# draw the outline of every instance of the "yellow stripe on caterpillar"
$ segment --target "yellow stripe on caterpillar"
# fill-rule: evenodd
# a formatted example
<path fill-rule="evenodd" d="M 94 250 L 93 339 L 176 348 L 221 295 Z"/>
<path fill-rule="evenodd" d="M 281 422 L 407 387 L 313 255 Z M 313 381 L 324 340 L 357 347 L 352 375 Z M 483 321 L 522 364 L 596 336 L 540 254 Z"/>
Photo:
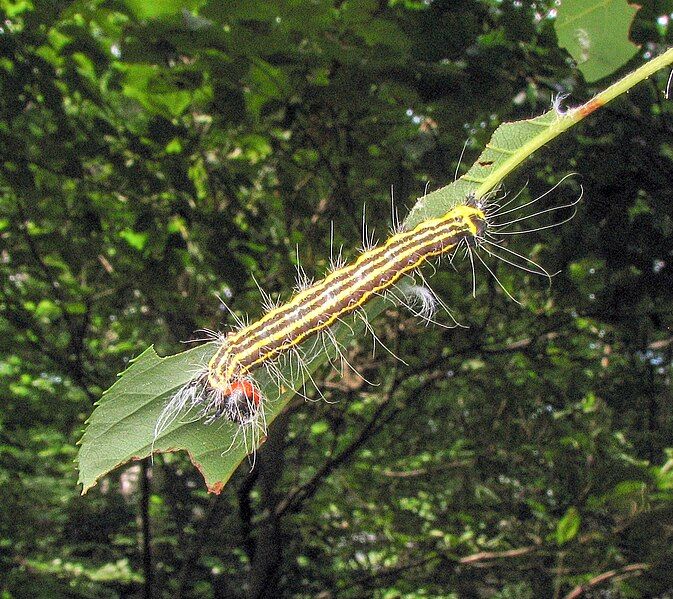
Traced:
<path fill-rule="evenodd" d="M 481 234 L 486 224 L 485 214 L 480 208 L 467 205 L 458 205 L 441 217 L 425 221 L 412 230 L 393 235 L 383 245 L 362 253 L 354 263 L 336 270 L 323 279 L 297 294 L 285 304 L 268 312 L 258 321 L 228 335 L 210 362 L 208 368 L 208 382 L 215 389 L 228 389 L 233 382 L 245 376 L 253 369 L 273 360 L 313 335 L 328 328 L 341 317 L 355 311 L 377 295 L 394 285 L 402 276 L 415 270 L 429 259 L 453 251 L 461 241 L 473 239 Z"/>
<path fill-rule="evenodd" d="M 321 280 L 299 291 L 285 304 L 270 309 L 256 322 L 246 325 L 236 318 L 239 328 L 225 336 L 214 332 L 219 346 L 209 363 L 202 365 L 194 377 L 173 396 L 163 409 L 155 427 L 155 439 L 180 415 L 196 410 L 206 423 L 225 417 L 238 425 L 231 444 L 242 437 L 245 446 L 254 448 L 266 433 L 265 398 L 255 379 L 255 368 L 264 367 L 272 379 L 277 379 L 279 388 L 295 386 L 300 374 L 303 382 L 312 381 L 308 362 L 325 348 L 325 341 L 333 343 L 338 356 L 348 365 L 331 326 L 343 316 L 356 312 L 377 296 L 389 297 L 409 306 L 413 312 L 430 322 L 436 306 L 444 304 L 428 286 L 405 285 L 402 298 L 398 297 L 396 284 L 405 274 L 411 274 L 432 258 L 449 254 L 464 244 L 472 266 L 473 296 L 476 289 L 475 258 L 485 267 L 508 297 L 515 299 L 475 249 L 479 249 L 490 257 L 530 273 L 551 279 L 551 274 L 530 258 L 518 253 L 500 242 L 500 237 L 528 234 L 558 226 L 572 218 L 583 193 L 573 201 L 515 216 L 517 211 L 535 204 L 567 179 L 569 174 L 547 192 L 518 206 L 509 207 L 519 194 L 503 204 L 492 194 L 485 198 L 466 197 L 465 202 L 440 216 L 420 223 L 412 230 L 393 234 L 383 245 L 365 250 L 351 265 L 339 266 Z M 522 228 L 519 224 L 544 215 L 556 215 L 563 210 L 571 210 L 572 214 L 557 222 Z M 374 337 L 378 340 L 366 318 L 366 312 L 359 310 L 358 314 Z M 313 348 L 301 344 L 311 337 L 316 338 Z M 420 302 L 420 310 L 416 312 L 414 302 Z M 290 370 L 283 366 L 284 358 Z M 418 276 L 425 282 L 421 271 Z"/>

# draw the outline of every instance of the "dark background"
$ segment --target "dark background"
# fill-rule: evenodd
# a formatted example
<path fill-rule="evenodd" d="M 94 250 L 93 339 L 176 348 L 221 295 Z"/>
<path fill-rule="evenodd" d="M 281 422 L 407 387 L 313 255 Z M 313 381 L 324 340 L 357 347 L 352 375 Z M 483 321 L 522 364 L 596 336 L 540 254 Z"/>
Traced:
<path fill-rule="evenodd" d="M 563 597 L 585 582 L 595 597 L 668 597 L 673 591 L 673 405 L 671 396 L 673 245 L 673 112 L 663 95 L 668 72 L 659 73 L 541 150 L 506 184 L 511 191 L 528 184 L 521 201 L 545 191 L 570 171 L 578 174 L 544 200 L 544 208 L 576 198 L 580 183 L 586 191 L 576 218 L 561 227 L 511 239 L 511 245 L 558 274 L 551 282 L 496 263 L 498 277 L 523 305 L 511 302 L 482 268 L 473 299 L 469 262 L 439 268 L 432 285 L 468 329 L 425 328 L 401 310 L 377 319 L 376 330 L 409 366 L 361 340 L 350 348 L 350 358 L 377 387 L 325 370 L 318 374 L 330 403 L 295 401 L 273 426 L 251 473 L 244 463 L 220 496 L 208 496 L 199 474 L 182 453 L 121 467 L 82 498 L 76 483 L 76 443 L 96 399 L 132 357 L 153 342 L 162 355 L 180 351 L 198 329 L 227 327 L 215 292 L 255 319 L 263 311 L 252 273 L 268 291 L 288 297 L 294 284 L 294 251 L 299 243 L 304 269 L 319 276 L 328 267 L 330 222 L 348 257 L 357 256 L 363 204 L 381 240 L 390 223 L 390 187 L 403 214 L 423 192 L 451 182 L 464 140 L 470 139 L 463 165 L 470 165 L 499 123 L 544 113 L 557 93 L 570 93 L 567 104 L 577 106 L 620 74 L 588 87 L 558 43 L 544 2 L 477 1 L 217 2 L 94 2 L 49 3 L 0 2 L 6 15 L 0 36 L 0 590 L 3 598 L 34 597 Z M 655 20 L 673 9 L 668 2 L 643 2 L 630 36 L 643 47 L 625 71 L 670 44 L 666 23 Z"/>

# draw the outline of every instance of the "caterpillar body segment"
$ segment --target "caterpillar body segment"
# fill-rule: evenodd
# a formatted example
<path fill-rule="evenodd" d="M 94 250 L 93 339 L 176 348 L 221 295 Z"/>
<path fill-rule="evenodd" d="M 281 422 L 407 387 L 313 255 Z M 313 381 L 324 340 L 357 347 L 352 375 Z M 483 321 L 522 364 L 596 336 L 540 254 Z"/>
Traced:
<path fill-rule="evenodd" d="M 447 326 L 432 319 L 438 306 L 445 309 L 456 326 L 460 326 L 442 300 L 427 283 L 420 266 L 446 255 L 451 263 L 461 247 L 471 263 L 473 296 L 476 292 L 476 264 L 480 263 L 510 299 L 519 303 L 487 264 L 489 258 L 528 273 L 551 279 L 553 275 L 530 258 L 507 247 L 503 240 L 510 236 L 531 234 L 558 226 L 573 218 L 583 194 L 581 184 L 579 196 L 573 201 L 538 210 L 529 208 L 562 185 L 570 173 L 541 195 L 517 205 L 517 200 L 526 187 L 505 202 L 508 194 L 496 189 L 480 199 L 470 193 L 464 201 L 441 216 L 420 223 L 411 231 L 400 231 L 394 212 L 392 234 L 384 244 L 374 248 L 372 238 L 364 231 L 362 254 L 352 264 L 344 264 L 340 250 L 336 258 L 331 252 L 331 273 L 314 284 L 298 265 L 298 289 L 288 302 L 278 305 L 260 289 L 266 314 L 251 324 L 227 308 L 237 326 L 228 334 L 205 330 L 207 337 L 219 345 L 208 364 L 199 364 L 192 379 L 174 394 L 164 407 L 155 426 L 155 440 L 179 417 L 210 422 L 225 419 L 236 424 L 230 448 L 239 440 L 253 456 L 261 438 L 266 435 L 265 401 L 256 379 L 258 369 L 264 367 L 269 378 L 276 381 L 279 391 L 296 386 L 298 380 L 305 388 L 308 382 L 322 396 L 308 366 L 315 357 L 324 353 L 333 366 L 335 358 L 369 383 L 349 362 L 333 327 L 338 322 L 355 333 L 344 317 L 352 314 L 359 318 L 377 343 L 401 361 L 378 339 L 363 307 L 377 296 L 407 307 L 426 322 Z M 410 284 L 400 285 L 400 279 L 410 277 Z M 538 216 L 547 220 L 538 224 Z"/>
<path fill-rule="evenodd" d="M 479 209 L 461 204 L 442 217 L 421 223 L 415 229 L 392 236 L 385 244 L 363 253 L 354 263 L 333 272 L 324 279 L 298 293 L 287 303 L 266 313 L 259 321 L 229 334 L 208 365 L 208 381 L 213 388 L 224 389 L 257 367 L 276 358 L 289 349 L 298 345 L 312 335 L 329 327 L 340 318 L 353 312 L 378 294 L 393 286 L 402 276 L 416 269 L 429 259 L 453 251 L 462 240 L 479 237 L 485 226 L 485 214 Z"/>
<path fill-rule="evenodd" d="M 400 279 L 413 273 L 428 260 L 449 254 L 462 244 L 469 248 L 485 233 L 487 226 L 486 208 L 470 197 L 466 203 L 456 206 L 443 216 L 420 223 L 413 230 L 395 233 L 384 244 L 366 250 L 352 263 L 335 269 L 323 279 L 300 290 L 287 302 L 279 306 L 270 306 L 262 318 L 248 325 L 235 316 L 238 328 L 226 335 L 215 332 L 209 333 L 220 345 L 206 367 L 201 367 L 197 375 L 172 397 L 162 411 L 155 428 L 155 439 L 177 418 L 191 413 L 191 419 L 205 419 L 206 423 L 225 418 L 239 425 L 232 445 L 240 433 L 247 449 L 251 445 L 253 450 L 266 432 L 264 404 L 266 400 L 255 381 L 254 371 L 262 366 L 281 384 L 290 383 L 282 373 L 281 364 L 288 364 L 291 370 L 296 366 L 305 382 L 314 382 L 306 365 L 316 355 L 331 345 L 342 362 L 348 364 L 341 347 L 330 327 L 355 312 L 364 319 L 367 329 L 377 339 L 362 307 L 375 297 L 386 296 L 409 303 L 414 313 L 430 321 L 436 305 L 442 303 L 431 290 L 412 287 L 410 297 L 400 298 L 396 293 Z M 302 343 L 311 338 L 316 339 L 309 350 Z M 420 305 L 420 312 L 414 309 L 413 304 Z"/>

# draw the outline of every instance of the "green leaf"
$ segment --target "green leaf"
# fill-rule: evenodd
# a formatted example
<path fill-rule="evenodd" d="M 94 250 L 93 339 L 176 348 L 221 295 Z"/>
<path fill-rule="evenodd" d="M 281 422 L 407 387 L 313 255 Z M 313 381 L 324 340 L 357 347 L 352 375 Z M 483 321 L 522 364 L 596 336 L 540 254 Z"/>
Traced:
<path fill-rule="evenodd" d="M 144 232 L 135 232 L 129 229 L 119 232 L 119 236 L 125 240 L 130 246 L 139 251 L 143 250 L 148 240 L 148 234 Z"/>
<path fill-rule="evenodd" d="M 248 109 L 255 118 L 259 118 L 261 111 L 265 104 L 274 100 L 281 100 L 288 94 L 289 84 L 287 76 L 284 70 L 279 67 L 274 66 L 259 58 L 251 67 L 247 79 L 249 86 L 245 95 Z"/>
<path fill-rule="evenodd" d="M 563 0 L 558 10 L 555 27 L 560 45 L 568 50 L 589 83 L 608 76 L 632 58 L 638 50 L 638 46 L 629 41 L 629 31 L 635 14 L 640 7 L 630 4 L 625 0 Z"/>
<path fill-rule="evenodd" d="M 181 142 L 179 138 L 174 138 L 165 146 L 165 152 L 168 154 L 179 154 L 182 150 L 182 146 Z"/>
<path fill-rule="evenodd" d="M 156 452 L 187 451 L 191 460 L 203 476 L 209 491 L 219 493 L 240 463 L 247 456 L 244 443 L 233 442 L 239 426 L 229 422 L 208 425 L 187 415 L 179 418 L 155 439 L 155 425 L 167 401 L 193 377 L 195 368 L 205 367 L 219 345 L 212 342 L 172 356 L 161 359 L 151 346 L 135 359 L 114 385 L 106 391 L 88 421 L 77 458 L 83 493 L 95 485 L 98 479 L 117 467 L 129 461 L 142 459 Z M 281 369 L 285 377 L 293 382 L 292 388 L 280 390 L 263 369 L 256 373 L 257 383 L 268 401 L 265 412 L 267 424 L 271 424 L 284 408 L 304 381 L 301 374 L 288 367 Z M 340 342 L 345 343 L 365 327 L 359 321 L 348 326 L 344 324 L 334 327 L 334 334 Z M 307 366 L 312 372 L 329 358 L 324 352 Z M 367 308 L 367 312 L 372 319 L 386 306 L 382 301 Z"/>
<path fill-rule="evenodd" d="M 463 203 L 470 194 L 477 198 L 484 197 L 501 183 L 504 178 L 537 150 L 595 111 L 673 61 L 673 48 L 651 60 L 613 84 L 582 106 L 564 111 L 553 109 L 538 117 L 500 125 L 477 160 L 466 173 L 453 183 L 421 197 L 414 206 L 403 224 L 406 229 L 413 228 L 423 221 L 441 216 L 457 205 Z"/>
<path fill-rule="evenodd" d="M 316 422 L 311 425 L 311 433 L 316 436 L 323 434 L 329 430 L 329 425 L 325 420 L 321 420 Z"/>
<path fill-rule="evenodd" d="M 576 537 L 579 531 L 581 523 L 581 517 L 578 511 L 575 507 L 569 507 L 565 514 L 557 524 L 556 535 L 557 545 L 563 545 Z"/>
<path fill-rule="evenodd" d="M 175 118 L 183 114 L 192 103 L 205 100 L 211 95 L 210 87 L 201 85 L 200 74 L 188 68 L 162 69 L 153 64 L 118 64 L 117 68 L 124 74 L 122 87 L 124 95 L 137 101 L 151 114 L 157 114 L 169 119 Z"/>
<path fill-rule="evenodd" d="M 193 0 L 189 1 L 181 0 L 125 0 L 124 3 L 137 19 L 153 19 L 176 15 L 180 14 L 183 10 L 190 11 L 197 7 L 199 2 Z"/>
<path fill-rule="evenodd" d="M 99 478 L 118 466 L 132 459 L 142 459 L 154 451 L 186 450 L 204 476 L 209 490 L 219 492 L 245 456 L 245 448 L 239 445 L 228 451 L 237 428 L 231 423 L 212 426 L 184 418 L 176 421 L 154 441 L 154 427 L 165 403 L 193 374 L 195 365 L 204 366 L 217 347 L 213 342 L 197 348 L 166 358 L 159 358 L 151 347 L 145 351 L 104 395 L 93 413 L 81 442 L 79 457 L 80 479 L 84 491 L 94 485 Z M 571 111 L 560 113 L 553 110 L 537 118 L 501 125 L 475 164 L 457 181 L 420 199 L 405 222 L 405 227 L 411 228 L 423 220 L 441 215 L 457 204 L 462 203 L 470 193 L 480 198 L 498 185 L 502 179 L 537 149 L 609 101 L 659 69 L 673 61 L 673 50 L 669 50 L 611 86 L 587 104 Z M 281 391 L 261 370 L 257 374 L 257 382 L 264 396 L 273 399 L 267 404 L 266 421 L 270 425 L 301 385 L 300 375 L 286 367 L 282 374 L 292 382 L 291 388 Z M 358 323 L 351 325 L 339 325 L 333 329 L 338 342 L 346 343 L 362 331 L 365 325 Z M 574 522 L 579 528 L 579 514 L 575 519 L 570 511 L 559 524 L 558 539 L 572 539 Z M 375 300 L 366 307 L 368 315 L 373 318 L 385 308 L 384 300 Z M 328 360 L 329 356 L 324 352 L 310 363 L 311 371 Z"/>
<path fill-rule="evenodd" d="M 191 379 L 194 365 L 206 363 L 216 349 L 216 344 L 210 343 L 167 358 L 160 358 L 151 346 L 136 358 L 113 386 L 105 392 L 87 423 L 87 428 L 80 442 L 81 446 L 78 457 L 80 475 L 79 480 L 85 492 L 96 483 L 98 478 L 121 464 L 150 455 L 154 438 L 154 427 L 166 400 Z M 191 458 L 204 475 L 210 488 L 215 481 L 223 446 L 213 434 L 215 427 L 203 427 L 194 422 L 176 422 L 154 444 L 154 450 L 161 451 L 187 450 Z M 188 437 L 188 443 L 183 442 L 182 437 Z"/>
<path fill-rule="evenodd" d="M 86 305 L 82 302 L 70 302 L 65 304 L 65 308 L 66 312 L 72 315 L 81 315 L 86 313 L 87 309 Z"/>
<path fill-rule="evenodd" d="M 35 317 L 39 319 L 45 319 L 49 320 L 57 318 L 61 315 L 61 309 L 56 303 L 48 299 L 44 299 L 39 302 L 35 308 Z"/>
<path fill-rule="evenodd" d="M 594 392 L 590 392 L 581 400 L 581 406 L 584 413 L 590 413 L 596 411 L 597 402 L 597 398 Z"/>
<path fill-rule="evenodd" d="M 660 467 L 653 467 L 653 470 L 658 489 L 662 491 L 673 491 L 673 448 L 667 448 L 664 450 L 667 461 Z"/>
<path fill-rule="evenodd" d="M 419 199 L 405 221 L 405 227 L 412 228 L 423 221 L 441 216 L 455 206 L 465 202 L 465 198 L 471 195 L 482 197 L 499 184 L 506 175 L 538 149 L 577 122 L 573 117 L 578 110 L 562 114 L 552 110 L 536 118 L 503 124 L 498 127 L 484 150 L 468 171 L 456 181 Z"/>

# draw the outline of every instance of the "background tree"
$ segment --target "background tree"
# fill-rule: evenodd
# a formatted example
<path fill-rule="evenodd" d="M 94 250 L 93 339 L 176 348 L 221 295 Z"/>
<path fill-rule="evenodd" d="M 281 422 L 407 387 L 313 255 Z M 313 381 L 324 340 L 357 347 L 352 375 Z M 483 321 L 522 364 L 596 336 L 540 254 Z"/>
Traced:
<path fill-rule="evenodd" d="M 595 94 L 558 46 L 546 3 L 489 2 L 139 2 L 3 2 L 0 114 L 2 276 L 0 280 L 0 437 L 0 583 L 6 597 L 232 596 L 487 596 L 498 597 L 571 596 L 612 585 L 615 594 L 646 597 L 670 593 L 673 490 L 672 320 L 671 105 L 662 97 L 666 72 L 605 109 L 535 158 L 508 186 L 534 198 L 572 169 L 586 191 L 577 217 L 563 228 L 520 238 L 512 245 L 560 274 L 548 282 L 499 266 L 497 274 L 524 305 L 515 305 L 481 272 L 473 300 L 468 264 L 438 271 L 433 284 L 467 329 L 422 328 L 401 311 L 378 321 L 382 336 L 408 366 L 362 342 L 352 348 L 353 358 L 377 387 L 325 371 L 324 392 L 332 403 L 295 401 L 274 425 L 252 472 L 242 467 L 220 496 L 207 496 L 199 473 L 183 454 L 169 454 L 116 471 L 82 499 L 76 488 L 75 445 L 91 406 L 127 361 L 152 342 L 161 353 L 173 353 L 200 328 L 220 328 L 227 322 L 214 293 L 255 317 L 262 311 L 252 273 L 266 289 L 286 295 L 293 285 L 296 244 L 308 273 L 320 273 L 328 266 L 330 222 L 350 257 L 358 250 L 363 205 L 381 232 L 389 223 L 390 186 L 401 205 L 451 179 L 466 137 L 468 165 L 499 123 L 544 112 L 557 93 L 571 93 L 570 105 Z M 647 55 L 670 45 L 666 3 L 644 3 L 630 33 Z"/>

